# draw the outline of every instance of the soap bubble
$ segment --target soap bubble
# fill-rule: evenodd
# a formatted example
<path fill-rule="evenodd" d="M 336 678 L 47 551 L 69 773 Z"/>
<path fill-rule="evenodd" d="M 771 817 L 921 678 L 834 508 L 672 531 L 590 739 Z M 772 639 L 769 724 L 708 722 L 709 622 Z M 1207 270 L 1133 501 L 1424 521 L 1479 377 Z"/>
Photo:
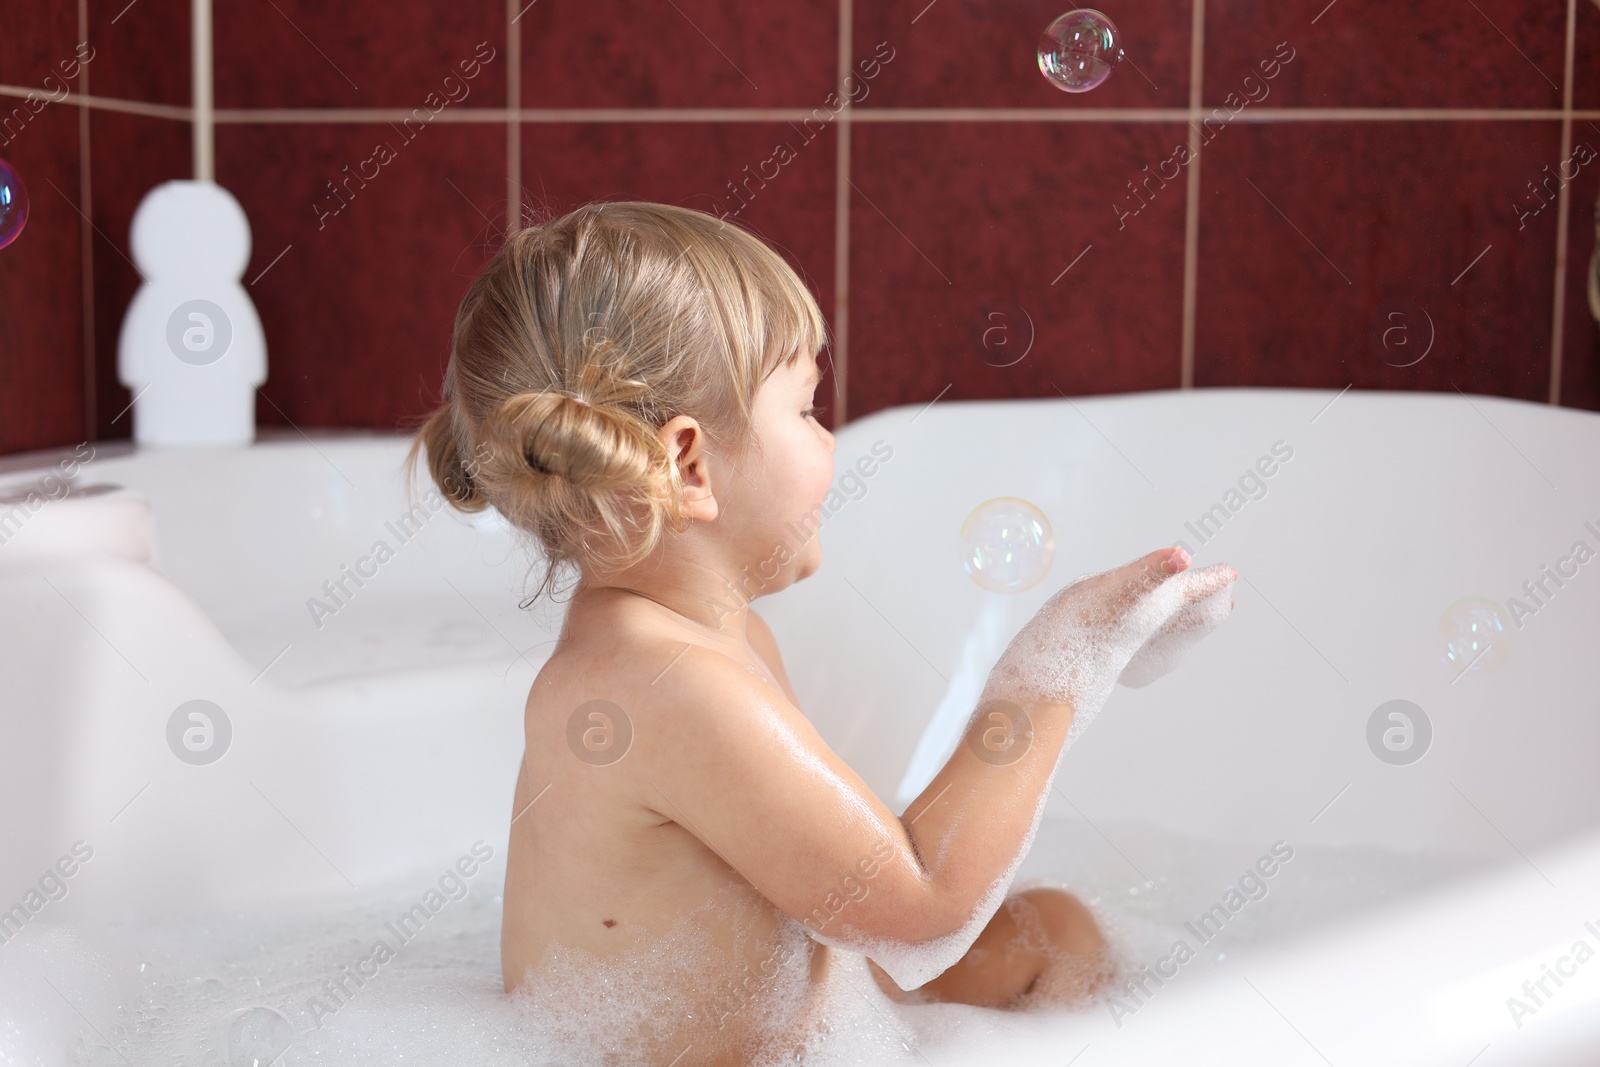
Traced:
<path fill-rule="evenodd" d="M 1088 92 L 1103 83 L 1123 56 L 1119 33 L 1109 17 L 1094 9 L 1077 9 L 1060 16 L 1047 27 L 1040 40 L 1037 56 L 1040 70 L 1056 88 L 1072 93 Z"/>
<path fill-rule="evenodd" d="M 1015 593 L 1031 587 L 1044 577 L 1053 562 L 1054 540 L 1051 524 L 1043 512 L 1027 500 L 1014 497 L 998 497 L 979 504 L 963 523 L 960 533 L 963 567 L 978 585 L 993 592 Z"/>
<path fill-rule="evenodd" d="M 18 173 L 4 160 L 0 158 L 0 250 L 12 243 L 20 234 L 26 223 L 29 213 L 29 199 L 26 187 Z"/>
<path fill-rule="evenodd" d="M 1507 626 L 1506 613 L 1496 602 L 1482 598 L 1464 598 L 1449 606 L 1441 615 L 1439 625 L 1445 637 L 1445 645 L 1440 662 L 1457 676 L 1468 671 L 1477 674 L 1493 671 L 1505 663 L 1511 651 L 1513 633 Z"/>
<path fill-rule="evenodd" d="M 278 1012 L 261 1006 L 246 1010 L 233 1020 L 228 1033 L 228 1062 L 231 1067 L 270 1067 L 294 1041 L 295 1033 L 290 1023 Z"/>

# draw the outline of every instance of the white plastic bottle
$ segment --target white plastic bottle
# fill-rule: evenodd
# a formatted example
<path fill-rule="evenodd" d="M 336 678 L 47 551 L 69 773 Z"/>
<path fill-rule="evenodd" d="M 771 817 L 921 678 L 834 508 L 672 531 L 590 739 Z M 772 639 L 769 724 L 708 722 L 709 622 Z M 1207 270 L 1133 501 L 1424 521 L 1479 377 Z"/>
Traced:
<path fill-rule="evenodd" d="M 144 278 L 124 317 L 119 342 L 119 380 L 135 394 L 133 415 L 134 439 L 141 446 L 235 446 L 251 444 L 255 435 L 255 389 L 266 379 L 266 341 L 257 311 L 240 281 L 252 248 L 249 223 L 237 199 L 216 183 L 180 180 L 163 183 L 147 194 L 133 217 L 130 234 L 133 257 Z"/>

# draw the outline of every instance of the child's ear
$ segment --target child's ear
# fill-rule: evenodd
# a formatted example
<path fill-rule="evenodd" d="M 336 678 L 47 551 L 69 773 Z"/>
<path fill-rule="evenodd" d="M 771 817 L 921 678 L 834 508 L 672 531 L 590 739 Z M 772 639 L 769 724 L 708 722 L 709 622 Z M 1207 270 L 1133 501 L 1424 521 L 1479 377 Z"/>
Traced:
<path fill-rule="evenodd" d="M 714 458 L 705 447 L 706 435 L 704 429 L 691 416 L 676 416 L 661 428 L 658 435 L 675 464 L 682 487 L 683 509 L 680 518 L 686 521 L 712 521 L 718 516 L 719 508 L 714 492 L 712 464 L 708 461 Z"/>

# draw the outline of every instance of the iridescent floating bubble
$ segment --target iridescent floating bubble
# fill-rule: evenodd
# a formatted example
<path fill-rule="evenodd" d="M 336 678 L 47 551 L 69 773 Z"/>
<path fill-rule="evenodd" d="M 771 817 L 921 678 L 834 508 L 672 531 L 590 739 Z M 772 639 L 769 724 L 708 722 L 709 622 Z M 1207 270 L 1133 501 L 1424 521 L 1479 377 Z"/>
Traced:
<path fill-rule="evenodd" d="M 1047 573 L 1053 560 L 1054 542 L 1052 525 L 1042 511 L 1026 500 L 1014 497 L 998 497 L 979 504 L 964 522 L 960 532 L 963 567 L 977 584 L 987 590 L 1003 593 L 1015 593 L 1033 586 Z"/>
<path fill-rule="evenodd" d="M 1046 29 L 1040 39 L 1037 55 L 1040 72 L 1057 88 L 1070 93 L 1088 92 L 1103 83 L 1123 56 L 1118 30 L 1108 17 L 1095 9 L 1077 9 L 1058 17 Z"/>
<path fill-rule="evenodd" d="M 294 1041 L 296 1035 L 292 1025 L 278 1012 L 262 1007 L 254 1007 L 246 1010 L 233 1020 L 228 1033 L 228 1064 L 232 1067 L 270 1067 Z"/>
<path fill-rule="evenodd" d="M 19 236 L 27 221 L 30 203 L 26 187 L 18 173 L 4 160 L 0 158 L 0 249 L 6 247 Z"/>
<path fill-rule="evenodd" d="M 1440 662 L 1456 676 L 1466 672 L 1477 674 L 1493 671 L 1505 663 L 1512 649 L 1514 633 L 1507 625 L 1507 613 L 1494 601 L 1482 598 L 1464 598 L 1449 606 L 1440 617 L 1440 628 L 1446 639 Z"/>

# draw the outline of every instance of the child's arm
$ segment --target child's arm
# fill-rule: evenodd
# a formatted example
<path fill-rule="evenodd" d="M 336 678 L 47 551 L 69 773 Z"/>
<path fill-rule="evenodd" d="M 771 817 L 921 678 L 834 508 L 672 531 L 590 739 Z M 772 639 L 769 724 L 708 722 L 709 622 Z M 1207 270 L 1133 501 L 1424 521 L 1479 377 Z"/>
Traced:
<path fill-rule="evenodd" d="M 1032 744 L 1016 762 L 1001 766 L 978 758 L 964 743 L 903 818 L 893 814 L 822 740 L 799 710 L 724 656 L 693 648 L 661 679 L 662 701 L 647 760 L 658 811 L 693 833 L 786 913 L 807 925 L 820 940 L 865 952 L 906 989 L 921 985 L 958 961 L 998 907 L 1035 826 L 1073 717 L 1092 715 L 1140 643 L 1185 605 L 1206 600 L 1234 576 L 1225 568 L 1185 575 L 1182 583 L 1151 576 L 1170 549 L 1062 590 L 1024 629 L 992 676 L 983 700 L 1012 699 L 1032 717 Z"/>

